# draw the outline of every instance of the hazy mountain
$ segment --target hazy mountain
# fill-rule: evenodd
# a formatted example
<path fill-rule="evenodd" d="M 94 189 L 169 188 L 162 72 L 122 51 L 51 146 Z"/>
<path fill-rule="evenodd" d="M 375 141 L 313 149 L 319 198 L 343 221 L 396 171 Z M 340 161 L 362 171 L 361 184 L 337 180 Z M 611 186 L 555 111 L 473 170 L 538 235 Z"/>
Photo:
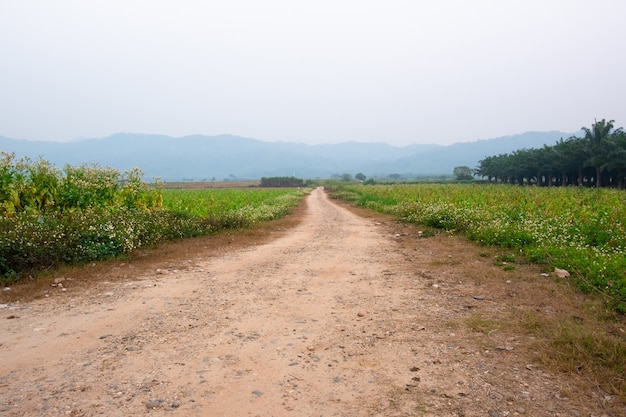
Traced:
<path fill-rule="evenodd" d="M 144 170 L 146 181 L 158 177 L 166 181 L 192 180 L 255 179 L 265 176 L 296 176 L 302 178 L 327 178 L 335 174 L 363 172 L 368 177 L 395 174 L 418 176 L 435 175 L 451 175 L 454 167 L 464 165 L 474 168 L 483 157 L 525 148 L 541 147 L 545 144 L 551 145 L 561 138 L 568 138 L 571 134 L 559 132 L 531 132 L 523 134 L 444 146 L 431 144 L 397 147 L 382 143 L 370 143 L 348 142 L 337 144 L 314 145 L 280 142 L 267 142 L 230 135 L 210 136 L 196 135 L 177 138 L 159 135 L 121 133 L 98 139 L 88 139 L 72 142 L 59 142 L 16 140 L 0 136 L 0 150 L 15 152 L 17 157 L 27 156 L 33 159 L 41 157 L 61 168 L 67 164 L 76 165 L 95 163 L 123 170 L 138 167 Z"/>

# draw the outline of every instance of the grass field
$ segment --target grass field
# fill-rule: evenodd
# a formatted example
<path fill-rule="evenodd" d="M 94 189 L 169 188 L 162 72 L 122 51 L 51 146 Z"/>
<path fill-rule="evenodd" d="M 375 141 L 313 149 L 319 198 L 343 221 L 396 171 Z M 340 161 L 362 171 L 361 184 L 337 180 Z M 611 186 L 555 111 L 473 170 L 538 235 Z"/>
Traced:
<path fill-rule="evenodd" d="M 165 182 L 162 184 L 164 189 L 221 189 L 226 188 L 230 189 L 243 188 L 259 187 L 261 181 L 196 181 L 192 182 L 189 181 L 185 182 Z"/>
<path fill-rule="evenodd" d="M 254 222 L 261 220 L 269 220 L 284 215 L 294 203 L 300 199 L 303 194 L 300 190 L 294 189 L 236 188 L 209 188 L 205 189 L 162 189 L 163 201 L 163 208 L 169 211 L 188 214 L 200 217 L 218 217 L 226 215 L 240 215 L 245 221 Z"/>

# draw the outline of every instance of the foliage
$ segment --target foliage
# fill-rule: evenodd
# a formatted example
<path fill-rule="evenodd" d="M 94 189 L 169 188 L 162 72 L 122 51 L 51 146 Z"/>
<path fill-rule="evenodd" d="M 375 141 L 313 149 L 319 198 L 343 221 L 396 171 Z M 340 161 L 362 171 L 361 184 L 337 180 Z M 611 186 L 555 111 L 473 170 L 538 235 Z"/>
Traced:
<path fill-rule="evenodd" d="M 621 127 L 614 130 L 614 122 L 603 119 L 594 123 L 591 128 L 583 127 L 584 136 L 580 138 L 572 136 L 566 140 L 562 139 L 553 146 L 545 146 L 539 149 L 521 149 L 509 154 L 502 154 L 495 156 L 489 156 L 479 162 L 476 175 L 498 182 L 551 186 L 556 185 L 560 186 L 575 185 L 581 186 L 612 187 L 622 189 L 626 188 L 626 134 Z"/>
<path fill-rule="evenodd" d="M 336 183 L 334 187 L 333 196 L 353 201 L 362 206 L 397 216 L 407 221 L 456 232 L 463 232 L 470 238 L 482 244 L 507 247 L 535 262 L 542 262 L 571 271 L 577 287 L 585 291 L 597 290 L 604 294 L 615 309 L 626 313 L 626 210 L 626 195 L 619 190 L 579 188 L 575 187 L 555 188 L 522 187 L 482 184 L 373 185 L 369 186 L 343 185 Z"/>
<path fill-rule="evenodd" d="M 453 174 L 456 180 L 461 180 L 459 181 L 468 180 L 472 180 L 473 178 L 473 173 L 472 169 L 466 166 L 458 166 L 453 169 Z"/>
<path fill-rule="evenodd" d="M 304 180 L 296 178 L 297 177 L 265 177 L 261 178 L 260 187 L 301 187 L 305 186 Z"/>
<path fill-rule="evenodd" d="M 56 193 L 59 182 L 59 177 L 56 171 L 48 162 L 41 160 L 34 162 L 27 158 L 17 161 L 12 153 L 0 152 L 0 215 L 12 216 L 19 212 L 39 213 L 49 207 L 54 205 Z"/>
<path fill-rule="evenodd" d="M 0 281 L 5 284 L 19 280 L 25 273 L 63 263 L 78 263 L 109 258 L 129 253 L 138 248 L 156 244 L 162 241 L 211 234 L 223 229 L 243 227 L 262 221 L 274 219 L 288 214 L 291 207 L 299 202 L 304 192 L 296 190 L 246 190 L 214 189 L 210 190 L 163 190 L 165 209 L 143 210 L 127 205 L 112 207 L 100 207 L 92 205 L 85 209 L 62 212 L 58 211 L 36 216 L 23 212 L 11 217 L 0 218 Z"/>
<path fill-rule="evenodd" d="M 64 263 L 83 263 L 127 254 L 136 249 L 166 240 L 210 234 L 224 228 L 240 227 L 283 216 L 299 201 L 305 191 L 293 190 L 162 190 L 159 183 L 150 185 L 142 182 L 142 173 L 138 168 L 122 173 L 112 168 L 102 168 L 96 165 L 67 166 L 61 172 L 42 159 L 35 162 L 28 159 L 16 161 L 13 154 L 3 153 L 0 161 L 0 283 L 7 284 L 17 281 L 31 272 Z"/>
<path fill-rule="evenodd" d="M 103 168 L 96 164 L 75 167 L 67 165 L 62 172 L 43 159 L 36 161 L 26 158 L 16 161 L 14 154 L 4 152 L 0 154 L 0 216 L 12 217 L 20 213 L 39 215 L 57 212 L 70 212 L 92 208 L 105 208 L 122 207 L 144 209 L 156 209 L 161 205 L 160 183 L 147 184 L 142 181 L 143 173 L 137 168 L 122 173 L 112 168 Z"/>

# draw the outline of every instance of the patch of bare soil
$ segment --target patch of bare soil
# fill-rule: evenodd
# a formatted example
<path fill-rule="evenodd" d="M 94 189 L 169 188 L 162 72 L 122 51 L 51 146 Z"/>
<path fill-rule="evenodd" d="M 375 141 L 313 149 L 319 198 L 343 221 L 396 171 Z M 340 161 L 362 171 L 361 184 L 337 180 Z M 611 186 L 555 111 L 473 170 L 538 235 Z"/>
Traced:
<path fill-rule="evenodd" d="M 549 363 L 550 351 L 532 326 L 551 317 L 576 315 L 576 320 L 587 320 L 585 309 L 600 308 L 533 266 L 517 265 L 511 271 L 494 261 L 496 254 L 448 234 L 426 237 L 416 229 L 364 211 L 359 215 L 329 200 L 321 188 L 309 195 L 294 227 L 286 220 L 277 224 L 285 228 L 272 235 L 262 231 L 175 243 L 127 261 L 61 271 L 45 280 L 45 285 L 3 294 L 0 306 L 0 415 L 13 416 L 123 416 L 136 415 L 223 416 L 626 416 L 623 399 L 604 390 L 601 384 L 581 372 L 561 372 Z"/>

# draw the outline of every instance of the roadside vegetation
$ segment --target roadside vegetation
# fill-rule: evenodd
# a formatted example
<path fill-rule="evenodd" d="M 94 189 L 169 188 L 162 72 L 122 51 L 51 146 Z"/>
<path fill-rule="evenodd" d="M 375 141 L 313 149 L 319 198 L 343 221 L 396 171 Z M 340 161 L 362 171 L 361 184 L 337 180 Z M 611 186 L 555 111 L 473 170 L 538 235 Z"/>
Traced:
<path fill-rule="evenodd" d="M 61 171 L 44 160 L 16 159 L 14 154 L 2 153 L 0 157 L 0 285 L 10 285 L 39 271 L 60 265 L 82 263 L 127 255 L 139 248 L 153 245 L 168 240 L 212 234 L 222 229 L 244 227 L 262 221 L 284 216 L 301 199 L 306 190 L 288 189 L 252 189 L 168 190 L 158 181 L 148 183 L 143 181 L 143 174 L 138 168 L 123 173 L 111 168 L 104 168 L 97 165 L 67 166 Z"/>
<path fill-rule="evenodd" d="M 233 228 L 246 227 L 258 222 L 276 219 L 285 216 L 290 213 L 292 207 L 300 202 L 306 191 L 290 188 L 268 189 L 258 188 L 232 189 L 225 188 L 219 189 L 190 190 L 186 189 L 163 189 L 163 207 L 167 212 L 176 213 L 201 220 L 210 227 L 208 233 L 225 228 Z"/>
<path fill-rule="evenodd" d="M 461 234 L 485 247 L 476 251 L 482 259 L 492 257 L 494 266 L 501 267 L 504 275 L 476 278 L 496 296 L 505 298 L 495 308 L 497 312 L 484 309 L 469 312 L 465 321 L 450 323 L 451 327 L 461 325 L 472 331 L 486 335 L 482 339 L 491 350 L 492 333 L 496 332 L 505 340 L 528 336 L 534 341 L 528 348 L 528 355 L 539 365 L 583 379 L 591 391 L 600 390 L 608 407 L 616 396 L 626 402 L 626 335 L 625 331 L 626 293 L 626 194 L 619 190 L 575 187 L 553 188 L 487 184 L 428 184 L 361 185 L 333 182 L 326 185 L 332 196 L 375 211 L 391 215 L 419 228 L 417 238 Z M 506 290 L 508 282 L 518 282 L 516 270 L 525 271 L 532 263 L 540 264 L 545 276 L 524 276 L 524 294 L 517 296 Z M 557 269 L 567 271 L 569 276 L 557 274 Z"/>
<path fill-rule="evenodd" d="M 626 311 L 626 194 L 620 190 L 571 187 L 563 188 L 521 187 L 509 185 L 469 184 L 361 185 L 335 183 L 331 187 L 333 196 L 354 202 L 360 206 L 396 216 L 405 221 L 419 224 L 451 233 L 462 233 L 472 240 L 484 245 L 508 248 L 512 259 L 524 260 L 545 265 L 547 270 L 562 269 L 569 272 L 576 286 L 582 291 L 599 293 L 610 307 L 622 313 Z"/>
<path fill-rule="evenodd" d="M 304 187 L 306 184 L 305 180 L 297 178 L 292 176 L 293 177 L 265 177 L 261 178 L 260 183 L 260 187 Z"/>
<path fill-rule="evenodd" d="M 603 119 L 592 124 L 591 128 L 583 127 L 581 131 L 585 134 L 581 137 L 574 136 L 564 140 L 562 139 L 554 145 L 536 149 L 522 149 L 511 153 L 489 156 L 479 162 L 475 175 L 486 178 L 491 181 L 524 185 L 555 186 L 564 186 L 573 185 L 593 187 L 609 187 L 622 189 L 626 188 L 626 132 L 621 128 L 614 128 L 614 121 Z"/>

